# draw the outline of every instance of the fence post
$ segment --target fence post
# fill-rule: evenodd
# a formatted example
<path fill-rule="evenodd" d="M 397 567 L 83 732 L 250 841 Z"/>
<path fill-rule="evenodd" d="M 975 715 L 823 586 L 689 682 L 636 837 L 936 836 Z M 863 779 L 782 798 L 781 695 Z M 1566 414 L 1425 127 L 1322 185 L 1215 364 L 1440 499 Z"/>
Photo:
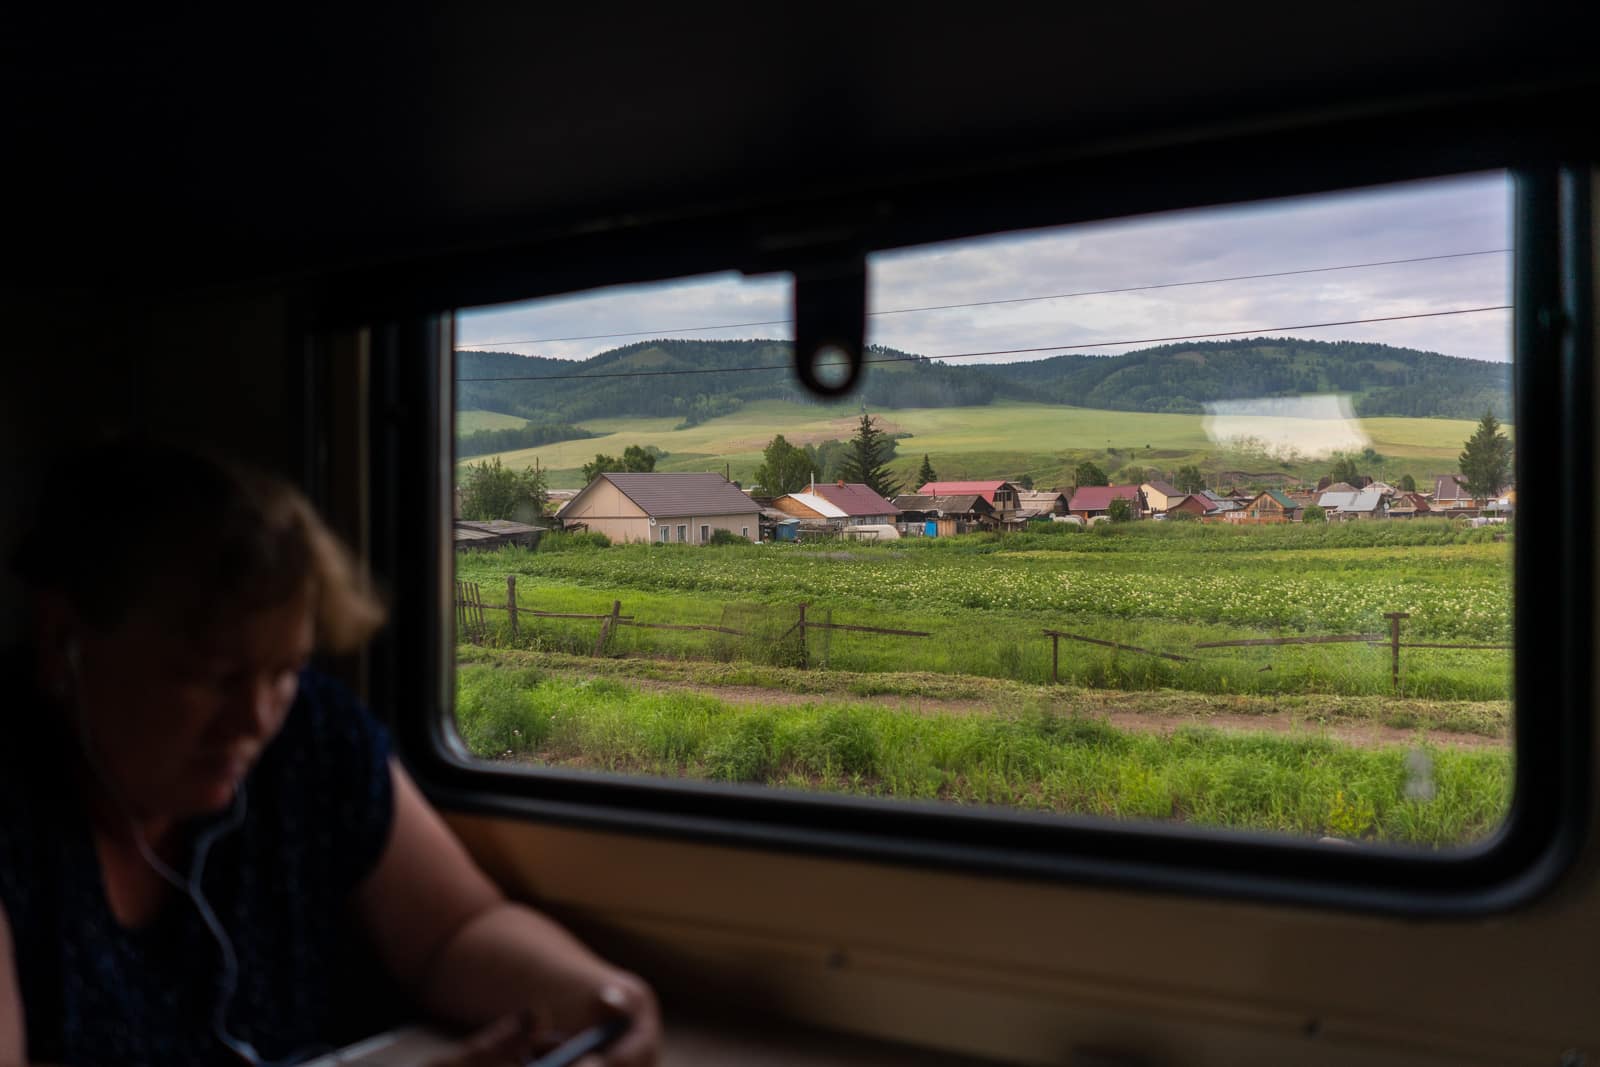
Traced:
<path fill-rule="evenodd" d="M 1059 633 L 1052 632 L 1050 635 L 1052 640 L 1052 684 L 1059 684 L 1059 643 L 1060 637 Z"/>
<path fill-rule="evenodd" d="M 1409 617 L 1409 613 L 1399 612 L 1384 613 L 1390 624 L 1391 662 L 1391 679 L 1393 692 L 1398 693 L 1400 676 L 1400 636 L 1401 620 Z"/>
<path fill-rule="evenodd" d="M 516 593 L 516 574 L 507 574 L 507 603 L 510 633 L 514 640 L 518 635 L 518 609 Z"/>
<path fill-rule="evenodd" d="M 620 613 L 620 600 L 614 600 L 611 612 L 602 622 L 593 655 L 597 657 L 601 656 L 613 628 Z"/>
<path fill-rule="evenodd" d="M 807 606 L 806 602 L 801 602 L 798 607 L 799 612 L 797 626 L 801 645 L 799 661 L 799 669 L 806 669 L 808 665 L 807 661 L 808 655 L 807 629 L 806 616 Z"/>

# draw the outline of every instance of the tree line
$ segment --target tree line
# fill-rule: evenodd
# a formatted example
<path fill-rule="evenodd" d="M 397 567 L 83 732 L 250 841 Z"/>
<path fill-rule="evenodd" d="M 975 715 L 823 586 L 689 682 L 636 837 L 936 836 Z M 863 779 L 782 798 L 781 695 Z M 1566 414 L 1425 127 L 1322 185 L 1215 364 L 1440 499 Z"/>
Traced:
<path fill-rule="evenodd" d="M 458 459 L 535 447 L 562 441 L 591 438 L 599 435 L 569 423 L 535 423 L 530 421 L 519 427 L 480 430 L 457 436 L 456 455 Z"/>

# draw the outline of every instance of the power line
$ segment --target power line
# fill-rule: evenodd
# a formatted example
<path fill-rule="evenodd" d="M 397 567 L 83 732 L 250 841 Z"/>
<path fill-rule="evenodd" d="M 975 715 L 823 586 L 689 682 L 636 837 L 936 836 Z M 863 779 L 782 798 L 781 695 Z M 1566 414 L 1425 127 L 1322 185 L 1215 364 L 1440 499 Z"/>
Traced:
<path fill-rule="evenodd" d="M 1513 309 L 1511 304 L 1305 324 L 1123 340 L 1103 341 L 1000 350 L 993 350 L 926 356 L 904 356 L 865 360 L 872 365 L 904 362 L 942 361 L 992 356 L 1055 352 L 1258 334 L 1262 335 L 1302 330 L 1469 314 Z M 792 363 L 769 365 L 724 367 L 718 368 L 512 376 L 455 379 L 458 383 L 624 378 L 767 371 L 792 369 Z"/>
<path fill-rule="evenodd" d="M 1509 253 L 1512 249 L 1490 249 L 1476 251 L 1240 275 L 1026 297 L 999 299 L 940 305 L 899 308 L 868 312 L 869 317 L 959 309 L 1101 295 L 1110 295 L 1170 288 L 1282 277 L 1392 265 L 1397 265 Z M 792 324 L 792 318 L 662 330 L 643 330 L 593 335 L 473 342 L 473 351 L 489 345 L 515 345 L 705 332 L 748 327 Z"/>

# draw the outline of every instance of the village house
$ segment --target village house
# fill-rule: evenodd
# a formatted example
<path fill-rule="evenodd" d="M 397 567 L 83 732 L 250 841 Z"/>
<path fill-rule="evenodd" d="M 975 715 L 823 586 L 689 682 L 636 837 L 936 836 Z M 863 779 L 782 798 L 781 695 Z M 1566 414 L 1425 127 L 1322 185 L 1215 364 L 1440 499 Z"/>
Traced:
<path fill-rule="evenodd" d="M 1383 493 L 1369 487 L 1354 495 L 1353 499 L 1339 508 L 1337 514 L 1340 520 L 1368 520 L 1385 518 L 1387 514 L 1386 500 Z"/>
<path fill-rule="evenodd" d="M 1302 490 L 1287 490 L 1285 495 L 1302 509 L 1302 515 L 1307 507 L 1318 504 L 1319 494 L 1313 491 Z"/>
<path fill-rule="evenodd" d="M 913 494 L 896 497 L 893 503 L 901 512 L 900 530 L 909 533 L 920 533 L 931 536 L 950 536 L 982 529 L 994 529 L 999 523 L 997 512 L 985 498 L 977 494 L 946 496 L 931 496 Z"/>
<path fill-rule="evenodd" d="M 1002 522 L 1013 518 L 1020 505 L 1018 488 L 1012 483 L 1001 480 L 969 480 L 965 481 L 938 481 L 927 483 L 918 489 L 916 495 L 923 496 L 946 497 L 973 495 L 981 496 L 991 507 Z"/>
<path fill-rule="evenodd" d="M 1156 514 L 1164 513 L 1174 504 L 1187 496 L 1169 483 L 1161 480 L 1145 481 L 1141 486 L 1149 511 Z"/>
<path fill-rule="evenodd" d="M 599 475 L 561 508 L 558 517 L 566 528 L 578 526 L 607 535 L 613 542 L 707 543 L 715 530 L 726 530 L 752 541 L 760 534 L 760 510 L 753 500 L 719 473 L 651 472 L 647 473 L 608 473 Z"/>
<path fill-rule="evenodd" d="M 1508 513 L 1512 508 L 1514 501 L 1514 489 L 1510 486 L 1502 486 L 1488 498 L 1480 499 L 1473 498 L 1462 483 L 1459 475 L 1436 475 L 1432 504 L 1433 511 L 1450 515 L 1460 515 L 1475 516 L 1481 513 Z"/>
<path fill-rule="evenodd" d="M 1354 501 L 1360 494 L 1357 489 L 1337 490 L 1329 489 L 1319 494 L 1317 501 L 1318 506 L 1322 507 L 1330 516 Z"/>
<path fill-rule="evenodd" d="M 1019 504 L 1018 518 L 1026 520 L 1068 514 L 1069 499 L 1065 494 L 1052 490 L 1039 491 L 1019 490 L 1018 494 Z"/>
<path fill-rule="evenodd" d="M 1108 515 L 1111 502 L 1117 499 L 1129 501 L 1134 518 L 1143 515 L 1147 509 L 1143 491 L 1139 486 L 1126 485 L 1122 486 L 1087 486 L 1076 489 L 1069 502 L 1069 514 L 1087 520 Z"/>
<path fill-rule="evenodd" d="M 1216 502 L 1202 494 L 1189 494 L 1174 498 L 1169 498 L 1168 505 L 1164 513 L 1169 518 L 1178 513 L 1190 514 L 1203 520 L 1220 518 L 1224 513 Z"/>
<path fill-rule="evenodd" d="M 1436 475 L 1431 505 L 1433 511 L 1467 513 L 1475 511 L 1477 504 L 1461 483 L 1459 475 Z"/>
<path fill-rule="evenodd" d="M 772 504 L 773 508 L 795 518 L 825 522 L 836 529 L 849 526 L 894 524 L 899 521 L 900 509 L 864 484 L 840 482 L 834 483 L 814 484 L 807 491 L 789 494 L 775 498 Z"/>
<path fill-rule="evenodd" d="M 1433 514 L 1430 504 L 1419 492 L 1401 492 L 1389 502 L 1387 512 L 1388 518 L 1399 519 L 1406 519 Z"/>
<path fill-rule="evenodd" d="M 1285 494 L 1276 490 L 1266 490 L 1258 493 L 1240 510 L 1228 513 L 1225 517 L 1230 521 L 1249 523 L 1265 523 L 1296 522 L 1301 520 L 1301 508 Z"/>
<path fill-rule="evenodd" d="M 1224 514 L 1242 509 L 1241 505 L 1232 498 L 1211 490 L 1203 490 L 1200 494 L 1214 505 L 1219 513 Z"/>

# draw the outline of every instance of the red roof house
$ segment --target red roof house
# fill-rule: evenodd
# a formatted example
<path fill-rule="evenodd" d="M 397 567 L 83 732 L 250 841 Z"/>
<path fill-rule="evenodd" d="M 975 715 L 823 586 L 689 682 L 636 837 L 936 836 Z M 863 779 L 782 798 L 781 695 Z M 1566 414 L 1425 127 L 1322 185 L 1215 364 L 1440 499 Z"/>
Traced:
<path fill-rule="evenodd" d="M 1089 486 L 1077 488 L 1069 503 L 1069 513 L 1082 518 L 1089 518 L 1107 514 L 1112 499 L 1125 499 L 1133 506 L 1135 517 L 1145 510 L 1144 494 L 1139 486 L 1125 485 L 1121 486 Z"/>
<path fill-rule="evenodd" d="M 835 483 L 819 483 L 809 488 L 809 492 L 833 505 L 844 513 L 849 519 L 877 523 L 891 523 L 896 521 L 900 509 L 864 484 L 839 482 Z"/>

